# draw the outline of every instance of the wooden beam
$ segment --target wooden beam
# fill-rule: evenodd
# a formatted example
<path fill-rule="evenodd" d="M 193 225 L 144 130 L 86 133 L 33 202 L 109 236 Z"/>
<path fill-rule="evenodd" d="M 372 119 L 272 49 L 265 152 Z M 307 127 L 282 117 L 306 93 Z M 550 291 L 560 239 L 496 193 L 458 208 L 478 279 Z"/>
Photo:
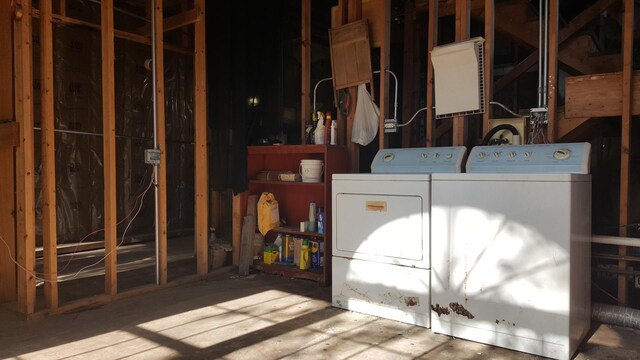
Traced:
<path fill-rule="evenodd" d="M 578 32 L 585 26 L 590 23 L 603 12 L 620 0 L 599 0 L 599 1 L 583 11 L 568 24 L 560 30 L 557 40 L 558 47 L 560 48 Z M 535 49 L 530 55 L 519 63 L 506 74 L 496 81 L 494 88 L 495 93 L 500 92 L 512 82 L 523 74 L 536 64 L 538 59 L 539 49 Z"/>
<path fill-rule="evenodd" d="M 470 33 L 470 0 L 456 0 L 456 30 L 455 41 L 463 41 L 469 39 Z M 452 142 L 454 146 L 461 146 L 466 144 L 466 135 L 467 125 L 465 116 L 457 116 L 453 118 L 453 140 Z"/>
<path fill-rule="evenodd" d="M 157 224 L 156 224 L 158 236 L 158 248 L 159 284 L 164 286 L 167 282 L 167 186 L 166 182 L 167 174 L 166 151 L 166 135 L 164 83 L 164 46 L 163 35 L 164 33 L 162 21 L 156 21 L 154 29 L 155 35 L 155 59 L 154 64 L 156 72 L 156 97 L 155 101 L 157 133 L 157 146 L 160 151 L 160 165 L 156 167 L 158 178 L 157 191 L 158 207 Z M 156 19 L 163 19 L 163 0 L 155 0 L 154 14 Z"/>
<path fill-rule="evenodd" d="M 247 193 L 245 192 L 241 194 L 234 194 L 232 200 L 232 247 L 233 251 L 232 256 L 233 257 L 232 262 L 233 266 L 238 266 L 240 261 L 240 253 L 242 234 L 243 213 L 242 210 L 242 198 L 247 199 Z"/>
<path fill-rule="evenodd" d="M 198 9 L 194 8 L 182 12 L 176 15 L 165 18 L 163 22 L 163 26 L 164 32 L 172 31 L 198 22 L 202 18 L 201 15 L 202 15 Z M 151 27 L 150 23 L 136 30 L 138 33 L 144 35 L 149 36 Z"/>
<path fill-rule="evenodd" d="M 621 116 L 623 113 L 623 75 L 620 71 L 616 73 L 596 74 L 571 77 L 567 78 L 566 85 L 565 116 L 568 118 Z M 635 91 L 631 93 L 631 115 L 640 115 L 640 93 Z M 632 73 L 631 80 L 633 88 L 640 87 L 640 71 L 636 71 Z"/>
<path fill-rule="evenodd" d="M 52 22 L 61 24 L 82 26 L 101 31 L 101 25 L 57 14 L 53 14 L 52 18 Z M 151 45 L 152 41 L 150 36 L 147 36 L 116 29 L 114 31 L 115 37 L 142 44 Z M 186 55 L 193 56 L 193 50 L 170 44 L 164 44 L 164 48 L 167 50 Z M 31 12 L 34 18 L 40 18 L 40 11 L 37 9 L 33 9 Z"/>
<path fill-rule="evenodd" d="M 300 128 L 301 143 L 306 144 L 306 122 L 310 117 L 313 110 L 310 105 L 311 77 L 311 0 L 301 0 L 301 17 L 302 21 L 301 28 L 301 108 L 301 130 Z M 330 126 L 330 124 L 325 124 L 325 126 Z"/>
<path fill-rule="evenodd" d="M 563 138 L 588 121 L 593 118 L 588 117 L 572 118 L 565 118 L 565 111 L 558 111 L 556 118 L 558 126 L 557 136 L 556 139 L 561 139 Z"/>
<path fill-rule="evenodd" d="M 20 4 L 16 3 L 14 19 L 14 60 L 15 112 L 20 131 L 20 147 L 16 157 L 17 243 L 16 249 L 17 261 L 21 268 L 17 273 L 18 301 L 18 310 L 26 314 L 32 314 L 35 310 L 36 285 L 35 278 L 35 215 L 34 176 L 33 95 L 32 85 L 33 81 L 32 26 L 31 15 L 31 0 L 22 0 Z"/>
<path fill-rule="evenodd" d="M 197 273 L 202 276 L 208 272 L 208 193 L 208 166 L 207 129 L 207 110 L 206 45 L 205 8 L 205 0 L 196 0 L 195 4 L 200 20 L 195 25 L 195 32 L 194 74 L 195 96 L 194 100 L 195 142 L 195 221 L 197 264 Z"/>
<path fill-rule="evenodd" d="M 353 22 L 362 19 L 362 0 L 348 0 L 348 23 Z"/>
<path fill-rule="evenodd" d="M 547 129 L 547 139 L 552 142 L 556 141 L 558 137 L 558 126 L 556 117 L 557 111 L 558 68 L 558 50 L 559 42 L 558 38 L 559 20 L 559 0 L 549 0 L 548 4 L 549 8 L 548 17 L 549 30 L 548 37 L 548 78 L 543 80 L 546 81 L 547 93 L 547 116 L 548 120 Z"/>
<path fill-rule="evenodd" d="M 6 123 L 0 123 L 0 144 L 8 148 L 15 147 L 19 145 L 19 127 L 17 123 L 13 122 L 8 122 Z"/>
<path fill-rule="evenodd" d="M 385 149 L 385 143 L 384 122 L 387 117 L 389 111 L 388 106 L 389 102 L 389 76 L 386 71 L 390 66 L 391 60 L 390 55 L 391 51 L 390 46 L 390 18 L 391 4 L 390 0 L 384 0 L 380 2 L 384 5 L 379 9 L 382 13 L 384 20 L 384 27 L 381 35 L 382 35 L 380 47 L 380 86 L 379 99 L 380 107 L 378 136 L 379 138 L 379 149 Z"/>
<path fill-rule="evenodd" d="M 433 109 L 434 103 L 434 70 L 431 57 L 431 53 L 437 41 L 438 21 L 438 0 L 429 0 L 429 10 L 428 31 L 427 50 L 428 54 L 427 69 L 427 77 L 426 122 L 426 146 L 429 147 L 434 146 L 437 139 L 434 132 L 435 128 L 435 118 Z"/>
<path fill-rule="evenodd" d="M 627 236 L 629 218 L 630 163 L 631 131 L 633 84 L 632 80 L 633 70 L 634 10 L 634 0 L 624 0 L 622 51 L 622 115 L 621 138 L 620 171 L 619 214 L 619 222 L 620 236 Z M 628 283 L 626 275 L 620 274 L 618 277 L 618 305 L 628 305 Z M 620 246 L 617 253 L 621 256 L 627 256 L 627 246 Z M 619 260 L 618 265 L 618 270 L 626 270 L 627 264 L 626 260 Z"/>
<path fill-rule="evenodd" d="M 495 82 L 493 92 L 497 93 L 503 90 L 514 81 L 536 64 L 537 64 L 539 51 L 537 48 L 536 50 L 519 63 L 514 67 L 506 74 L 504 75 Z"/>
<path fill-rule="evenodd" d="M 103 141 L 103 163 L 104 169 L 103 173 L 104 189 L 104 223 L 105 233 L 104 237 L 105 255 L 105 292 L 108 296 L 117 294 L 117 200 L 116 164 L 115 117 L 115 60 L 114 39 L 115 35 L 114 26 L 113 0 L 102 0 L 101 7 L 101 36 L 102 58 L 102 93 Z"/>
<path fill-rule="evenodd" d="M 403 70 L 402 95 L 403 104 L 402 113 L 407 120 L 415 110 L 414 100 L 415 74 L 416 43 L 414 39 L 415 29 L 415 14 L 414 1 L 409 1 L 405 3 L 405 15 L 403 31 Z M 415 126 L 415 122 L 407 126 L 402 127 L 402 148 L 411 147 Z"/>
<path fill-rule="evenodd" d="M 40 62 L 41 84 L 41 110 L 42 192 L 43 203 L 42 208 L 43 214 L 42 219 L 43 257 L 44 278 L 48 280 L 44 282 L 45 303 L 47 308 L 54 309 L 58 307 L 57 262 L 56 182 L 55 171 L 56 166 L 55 155 L 54 89 L 53 78 L 53 42 L 52 13 L 52 1 L 45 1 L 40 4 L 41 15 L 40 22 Z"/>
<path fill-rule="evenodd" d="M 484 102 L 484 107 L 485 111 L 483 115 L 482 136 L 489 131 L 489 122 L 492 114 L 490 102 L 493 100 L 493 77 L 494 43 L 494 19 L 495 11 L 494 0 L 485 0 L 484 19 L 484 34 L 485 38 L 484 47 L 485 54 L 484 61 L 484 85 L 485 89 L 484 93 L 485 97 Z"/>
<path fill-rule="evenodd" d="M 17 122 L 0 122 L 0 164 L 3 164 L 3 173 L 0 177 L 0 235 L 8 247 L 0 242 L 0 303 L 7 302 L 14 302 L 16 298 L 16 267 L 11 258 L 15 258 L 16 237 L 15 230 L 15 174 L 14 161 L 15 148 L 19 143 L 19 127 Z M 13 100 L 13 60 L 12 37 L 12 13 L 8 1 L 3 1 L 0 7 L 0 44 L 6 44 L 0 54 L 0 88 L 7 90 L 0 97 L 0 121 L 14 120 Z"/>

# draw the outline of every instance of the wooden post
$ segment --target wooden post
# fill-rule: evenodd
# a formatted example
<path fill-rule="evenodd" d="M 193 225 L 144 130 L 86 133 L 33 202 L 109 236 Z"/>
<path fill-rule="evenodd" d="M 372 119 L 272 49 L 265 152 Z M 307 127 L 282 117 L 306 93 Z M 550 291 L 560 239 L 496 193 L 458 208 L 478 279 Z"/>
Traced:
<path fill-rule="evenodd" d="M 15 107 L 16 119 L 19 125 L 20 141 L 20 148 L 17 153 L 16 160 L 17 218 L 17 244 L 16 249 L 17 261 L 22 268 L 17 273 L 17 295 L 19 311 L 31 315 L 35 309 L 35 211 L 34 188 L 34 167 L 33 104 L 32 39 L 31 0 L 22 0 L 16 6 L 14 18 L 14 65 Z"/>
<path fill-rule="evenodd" d="M 482 137 L 489 131 L 489 120 L 491 119 L 492 111 L 490 102 L 493 100 L 493 76 L 494 42 L 494 20 L 495 11 L 494 0 L 485 0 L 485 7 L 484 20 L 485 24 L 484 33 L 485 38 L 484 47 L 485 54 L 484 61 L 484 70 L 485 102 L 484 106 L 485 110 L 483 116 Z"/>
<path fill-rule="evenodd" d="M 302 81 L 301 90 L 301 116 L 300 120 L 301 124 L 301 143 L 306 144 L 306 121 L 309 117 L 312 110 L 310 106 L 311 76 L 311 0 L 301 0 L 301 16 L 302 20 L 301 29 L 301 77 Z M 326 126 L 330 126 L 330 124 L 326 124 Z"/>
<path fill-rule="evenodd" d="M 232 263 L 234 266 L 238 266 L 240 261 L 240 253 L 242 233 L 242 226 L 243 222 L 242 207 L 241 203 L 242 199 L 242 194 L 234 194 L 232 200 L 232 217 L 233 221 L 232 234 L 232 240 L 233 256 Z"/>
<path fill-rule="evenodd" d="M 384 21 L 384 29 L 382 33 L 380 52 L 380 99 L 380 114 L 378 135 L 379 137 L 379 149 L 385 149 L 385 143 L 384 122 L 387 117 L 389 110 L 389 76 L 386 71 L 388 69 L 390 62 L 390 15 L 391 5 L 390 0 L 383 0 L 383 9 L 382 9 Z"/>
<path fill-rule="evenodd" d="M 402 91 L 403 97 L 402 112 L 404 121 L 408 121 L 413 112 L 416 111 L 414 99 L 415 69 L 415 55 L 416 44 L 414 39 L 415 27 L 415 14 L 416 16 L 414 1 L 409 1 L 405 3 L 405 15 L 403 33 L 404 31 L 403 52 L 403 87 Z M 412 147 L 412 135 L 415 128 L 414 123 L 409 125 L 402 127 L 402 148 Z"/>
<path fill-rule="evenodd" d="M 470 31 L 470 0 L 456 0 L 456 32 L 455 41 L 461 41 L 469 39 Z M 457 116 L 453 118 L 453 145 L 458 146 L 465 145 L 466 141 L 466 120 L 465 116 Z"/>
<path fill-rule="evenodd" d="M 15 233 L 15 195 L 14 144 L 10 144 L 4 140 L 0 142 L 0 164 L 4 164 L 3 174 L 0 178 L 0 237 L 7 243 L 6 247 L 0 242 L 0 303 L 16 301 L 16 265 L 11 261 L 11 257 L 15 257 L 16 238 Z M 12 20 L 11 8 L 8 1 L 3 1 L 0 7 L 0 44 L 6 44 L 4 51 L 0 52 L 0 88 L 7 89 L 0 98 L 0 120 L 10 120 L 14 118 L 13 109 L 13 54 L 11 34 Z"/>
<path fill-rule="evenodd" d="M 357 104 L 357 87 L 352 87 L 348 89 L 351 99 L 352 105 L 348 115 L 347 116 L 347 131 L 346 138 L 347 150 L 349 158 L 349 171 L 353 173 L 359 173 L 359 159 L 360 145 L 352 142 L 351 140 L 352 136 L 353 125 L 355 118 L 355 104 Z M 348 23 L 362 19 L 362 0 L 348 0 Z"/>
<path fill-rule="evenodd" d="M 633 95 L 632 83 L 633 61 L 634 19 L 634 0 L 624 0 L 623 30 L 622 65 L 622 106 L 621 149 L 619 214 L 620 236 L 626 236 L 628 227 L 629 192 L 630 184 L 629 180 L 630 174 L 630 143 Z M 618 304 L 627 306 L 628 301 L 628 296 L 627 275 L 621 273 L 618 277 Z M 626 270 L 627 264 L 626 260 L 618 260 L 618 266 L 619 270 Z M 618 251 L 620 256 L 627 256 L 627 246 L 619 246 Z"/>
<path fill-rule="evenodd" d="M 41 84 L 41 114 L 42 172 L 43 215 L 42 222 L 44 279 L 45 304 L 48 309 L 54 309 L 58 307 L 57 264 L 57 238 L 56 205 L 55 151 L 53 73 L 53 43 L 52 14 L 52 1 L 45 1 L 40 4 L 41 15 L 40 20 L 40 46 Z"/>
<path fill-rule="evenodd" d="M 438 0 L 429 0 L 429 7 L 428 40 L 427 49 L 428 53 L 427 72 L 427 76 L 426 123 L 426 146 L 430 147 L 435 145 L 436 137 L 434 136 L 435 124 L 435 120 L 433 108 L 434 104 L 434 70 L 431 58 L 431 53 L 437 41 L 438 21 Z"/>
<path fill-rule="evenodd" d="M 155 33 L 155 61 L 154 65 L 156 73 L 156 111 L 157 143 L 160 150 L 160 164 L 157 168 L 158 176 L 157 193 L 158 203 L 157 229 L 158 235 L 158 251 L 159 277 L 159 284 L 164 286 L 167 282 L 167 187 L 166 180 L 167 176 L 166 155 L 165 103 L 164 88 L 164 60 L 163 55 L 164 51 L 163 32 L 163 0 L 151 0 L 155 2 L 154 10 L 156 22 L 153 30 Z"/>
<path fill-rule="evenodd" d="M 195 94 L 194 104 L 195 136 L 195 211 L 196 218 L 195 223 L 197 261 L 197 273 L 204 276 L 208 271 L 208 172 L 207 129 L 207 104 L 206 71 L 205 4 L 205 0 L 196 0 L 195 5 L 196 10 L 199 14 L 199 21 L 195 23 L 195 37 L 194 72 Z"/>
<path fill-rule="evenodd" d="M 116 160 L 115 121 L 115 89 L 114 80 L 115 76 L 114 27 L 113 0 L 103 0 L 101 4 L 101 37 L 102 59 L 102 97 L 103 135 L 103 155 L 104 169 L 103 173 L 104 189 L 104 225 L 105 231 L 104 235 L 105 255 L 105 293 L 114 296 L 117 292 L 117 206 Z"/>
<path fill-rule="evenodd" d="M 548 54 L 548 72 L 547 87 L 548 92 L 547 96 L 547 115 L 548 119 L 547 130 L 547 137 L 550 142 L 555 142 L 557 138 L 558 125 L 557 120 L 557 114 L 558 62 L 559 30 L 559 0 L 549 0 L 549 24 L 548 45 L 549 49 Z"/>

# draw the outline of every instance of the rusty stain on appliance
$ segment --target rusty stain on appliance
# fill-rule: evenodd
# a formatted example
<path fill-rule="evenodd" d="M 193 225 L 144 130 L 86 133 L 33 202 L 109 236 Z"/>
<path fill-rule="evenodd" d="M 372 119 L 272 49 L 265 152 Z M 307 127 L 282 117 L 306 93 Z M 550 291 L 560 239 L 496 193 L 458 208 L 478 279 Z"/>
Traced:
<path fill-rule="evenodd" d="M 450 303 L 449 306 L 453 312 L 459 315 L 467 317 L 468 319 L 472 319 L 476 317 L 471 313 L 463 306 L 458 303 Z"/>
<path fill-rule="evenodd" d="M 410 307 L 419 305 L 419 301 L 418 297 L 405 297 L 404 300 L 406 306 Z"/>
<path fill-rule="evenodd" d="M 435 307 L 432 303 L 431 308 L 432 310 L 437 313 L 439 317 L 444 314 L 444 315 L 448 315 L 450 314 L 450 310 L 449 309 L 445 307 L 441 307 L 439 304 L 435 304 Z"/>

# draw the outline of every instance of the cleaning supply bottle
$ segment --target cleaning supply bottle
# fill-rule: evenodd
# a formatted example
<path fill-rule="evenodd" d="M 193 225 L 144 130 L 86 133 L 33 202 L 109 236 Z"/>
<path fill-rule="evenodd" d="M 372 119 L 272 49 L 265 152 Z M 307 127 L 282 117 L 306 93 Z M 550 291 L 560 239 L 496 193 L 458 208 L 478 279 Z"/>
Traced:
<path fill-rule="evenodd" d="M 330 126 L 330 144 L 333 145 L 337 145 L 337 124 L 336 120 L 332 120 Z"/>
<path fill-rule="evenodd" d="M 308 240 L 303 240 L 302 247 L 300 254 L 300 258 L 299 267 L 302 270 L 307 270 L 311 268 L 310 252 Z"/>
<path fill-rule="evenodd" d="M 309 205 L 309 223 L 308 228 L 307 230 L 311 232 L 316 232 L 317 230 L 317 206 L 315 202 L 311 201 Z"/>
<path fill-rule="evenodd" d="M 324 144 L 325 133 L 324 116 L 320 111 L 319 113 L 318 120 L 316 128 L 314 132 L 314 143 L 317 144 Z"/>
<path fill-rule="evenodd" d="M 325 218 L 324 220 L 325 215 L 323 209 L 321 208 L 319 208 L 317 217 L 318 223 L 317 228 L 317 232 L 321 234 L 324 234 L 324 228 Z"/>

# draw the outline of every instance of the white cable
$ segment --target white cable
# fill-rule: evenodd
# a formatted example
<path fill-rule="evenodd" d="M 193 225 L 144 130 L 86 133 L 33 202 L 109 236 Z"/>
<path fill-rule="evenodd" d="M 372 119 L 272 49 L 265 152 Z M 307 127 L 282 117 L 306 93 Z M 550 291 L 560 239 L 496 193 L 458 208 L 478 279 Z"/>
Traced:
<path fill-rule="evenodd" d="M 121 240 L 116 247 L 106 254 L 100 259 L 94 263 L 86 266 L 77 271 L 74 275 L 69 278 L 63 279 L 66 280 L 71 280 L 75 278 L 83 271 L 98 264 L 107 258 L 111 253 L 117 249 L 123 244 L 125 237 L 126 233 L 131 225 L 138 215 L 142 208 L 144 203 L 144 198 L 146 194 L 153 184 L 153 179 L 149 184 L 149 185 L 141 195 L 140 204 L 138 209 L 125 228 L 123 232 Z M 16 264 L 19 268 L 29 274 L 33 275 L 35 279 L 41 281 L 45 282 L 54 283 L 61 282 L 62 280 L 50 280 L 43 278 L 37 276 L 34 271 L 29 270 L 24 267 L 15 260 L 13 256 L 10 248 L 8 244 L 0 234 L 0 239 L 4 244 L 8 251 L 8 254 L 12 262 Z"/>
<path fill-rule="evenodd" d="M 408 122 L 403 124 L 398 124 L 397 127 L 401 127 L 409 125 L 416 117 L 420 112 L 427 110 L 427 107 L 423 107 L 414 113 L 414 114 Z"/>

